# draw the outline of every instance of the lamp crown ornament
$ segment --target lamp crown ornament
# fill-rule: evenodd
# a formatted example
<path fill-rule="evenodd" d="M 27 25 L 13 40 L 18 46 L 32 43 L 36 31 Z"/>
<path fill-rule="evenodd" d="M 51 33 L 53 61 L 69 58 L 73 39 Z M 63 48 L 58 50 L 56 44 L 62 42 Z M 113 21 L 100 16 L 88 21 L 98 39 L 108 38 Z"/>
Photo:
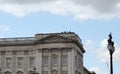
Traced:
<path fill-rule="evenodd" d="M 109 35 L 108 44 L 112 45 L 113 46 L 114 46 L 114 42 L 112 40 L 112 34 L 110 33 Z"/>
<path fill-rule="evenodd" d="M 114 54 L 113 53 L 115 50 L 114 46 L 114 42 L 112 40 L 112 34 L 110 32 L 108 42 L 108 47 L 107 45 L 109 52 L 110 50 L 110 54 Z"/>

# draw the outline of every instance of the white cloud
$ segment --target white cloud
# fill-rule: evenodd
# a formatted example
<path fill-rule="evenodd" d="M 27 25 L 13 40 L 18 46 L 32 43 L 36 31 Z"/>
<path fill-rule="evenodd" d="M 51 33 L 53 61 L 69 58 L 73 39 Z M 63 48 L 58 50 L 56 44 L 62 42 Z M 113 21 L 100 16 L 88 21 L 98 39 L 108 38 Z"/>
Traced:
<path fill-rule="evenodd" d="M 10 30 L 10 26 L 8 25 L 0 25 L 0 37 L 3 37 L 1 36 Z"/>
<path fill-rule="evenodd" d="M 115 46 L 115 51 L 113 55 L 113 58 L 115 62 L 120 62 L 120 46 Z"/>
<path fill-rule="evenodd" d="M 109 63 L 110 59 L 109 55 L 110 57 L 109 52 L 107 48 L 107 39 L 103 39 L 99 44 L 98 42 L 99 47 L 98 45 L 97 48 L 98 49 L 93 49 L 92 52 L 94 52 L 90 55 L 93 55 L 93 58 L 97 59 L 95 60 L 100 62 L 98 63 L 103 63 L 107 65 L 106 69 L 108 66 L 108 71 L 106 71 L 102 68 L 100 68 L 96 66 L 97 67 L 92 67 L 92 68 L 88 70 L 93 71 L 97 72 L 95 73 L 98 74 L 109 74 L 109 66 L 110 68 Z M 120 45 L 117 43 L 113 44 L 115 45 L 115 52 L 113 54 L 113 58 L 114 64 L 119 63 L 120 61 L 120 53 L 119 55 L 120 51 Z M 89 45 L 85 48 L 90 49 L 91 46 L 94 48 L 97 46 L 93 43 L 95 43 L 95 42 L 91 40 L 87 40 L 85 45 Z M 95 62 L 94 66 L 96 64 Z M 97 64 L 100 65 L 102 64 Z"/>
<path fill-rule="evenodd" d="M 107 39 L 105 39 L 101 41 L 101 46 L 102 48 L 106 48 L 107 46 Z"/>
<path fill-rule="evenodd" d="M 96 51 L 98 52 L 96 53 L 100 61 L 104 62 L 108 62 L 109 60 L 109 51 L 107 49 L 103 50 L 104 49 L 100 48 Z"/>
<path fill-rule="evenodd" d="M 75 19 L 79 20 L 94 19 L 102 19 L 119 18 L 120 16 L 120 0 L 113 0 L 115 1 L 111 0 L 0 0 L 0 11 L 1 11 L 20 17 L 22 17 L 31 13 L 45 11 L 45 12 L 49 12 L 54 14 L 63 15 L 72 15 L 76 18 Z"/>
<path fill-rule="evenodd" d="M 89 46 L 93 45 L 95 43 L 91 40 L 86 40 L 86 43 L 85 44 Z"/>
<path fill-rule="evenodd" d="M 8 25 L 0 25 L 0 33 L 3 33 L 1 34 L 8 32 L 10 28 L 10 26 Z"/>
<path fill-rule="evenodd" d="M 105 72 L 98 67 L 93 67 L 89 70 L 91 71 L 95 71 L 96 74 L 107 74 L 109 73 Z"/>
<path fill-rule="evenodd" d="M 108 42 L 107 44 L 107 39 L 103 39 L 100 43 L 99 45 L 101 45 L 97 47 L 97 49 L 95 49 L 96 47 L 96 45 L 94 41 L 92 40 L 86 40 L 85 45 L 85 47 L 86 51 L 91 52 L 93 53 L 91 54 L 98 55 L 96 57 L 102 62 L 109 63 L 110 59 L 110 55 L 108 50 L 107 47 Z M 115 46 L 115 50 L 113 54 L 113 61 L 116 62 L 120 62 L 120 53 L 119 55 L 120 51 L 120 45 L 117 44 L 119 43 L 115 43 L 114 46 Z M 96 52 L 93 52 L 94 51 Z"/>
<path fill-rule="evenodd" d="M 85 45 L 85 49 L 90 50 L 90 51 L 94 50 L 94 46 L 95 42 L 92 40 L 86 40 Z"/>
<path fill-rule="evenodd" d="M 108 62 L 109 60 L 109 55 L 110 57 L 109 52 L 107 48 L 107 39 L 103 39 L 105 40 L 101 41 L 101 42 L 100 46 L 101 45 L 97 50 L 97 54 L 99 58 L 102 62 Z M 115 44 L 115 52 L 113 54 L 113 61 L 118 62 L 120 62 L 120 58 L 119 60 L 120 57 L 120 53 L 119 55 L 120 51 L 120 47 L 116 42 Z"/>

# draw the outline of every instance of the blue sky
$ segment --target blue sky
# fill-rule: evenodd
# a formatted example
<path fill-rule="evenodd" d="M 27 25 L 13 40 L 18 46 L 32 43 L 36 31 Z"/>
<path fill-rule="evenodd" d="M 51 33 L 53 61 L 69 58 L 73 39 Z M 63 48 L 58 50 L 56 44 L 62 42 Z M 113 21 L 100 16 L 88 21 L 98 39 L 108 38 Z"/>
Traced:
<path fill-rule="evenodd" d="M 104 1 L 98 0 L 91 0 L 91 2 L 88 0 L 68 0 L 64 1 L 58 0 L 50 0 L 52 1 L 44 0 L 46 1 L 40 0 L 23 0 L 19 1 L 15 0 L 8 1 L 10 0 L 0 0 L 0 36 L 1 38 L 18 37 L 31 37 L 35 35 L 33 34 L 40 33 L 46 33 L 57 32 L 70 31 L 74 32 L 79 35 L 82 40 L 82 42 L 86 51 L 84 55 L 84 66 L 88 68 L 90 70 L 94 70 L 98 74 L 109 74 L 109 53 L 106 47 L 107 43 L 108 35 L 111 31 L 113 36 L 113 40 L 115 43 L 116 50 L 114 54 L 114 74 L 119 74 L 120 72 L 119 70 L 120 66 L 120 59 L 119 61 L 120 56 L 119 51 L 120 53 L 120 28 L 120 17 L 120 13 L 119 15 L 120 9 L 120 1 L 118 0 L 114 0 L 114 2 L 111 0 L 102 0 Z"/>

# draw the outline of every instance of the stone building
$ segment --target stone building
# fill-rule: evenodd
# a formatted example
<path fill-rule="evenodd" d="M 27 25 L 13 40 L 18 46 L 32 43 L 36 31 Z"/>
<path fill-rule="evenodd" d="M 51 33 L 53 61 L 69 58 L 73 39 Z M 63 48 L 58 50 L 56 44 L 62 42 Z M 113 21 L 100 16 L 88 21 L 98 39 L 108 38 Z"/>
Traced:
<path fill-rule="evenodd" d="M 97 74 L 93 71 L 90 71 L 86 68 L 84 66 L 84 74 Z"/>
<path fill-rule="evenodd" d="M 35 37 L 27 37 L 9 38 L 0 38 L 0 74 L 30 74 L 32 73 L 34 68 L 36 68 L 36 72 L 40 74 L 84 74 L 83 59 L 83 54 L 85 51 L 82 44 L 81 40 L 78 35 L 73 32 L 63 32 L 61 33 L 50 33 L 40 34 L 36 34 Z"/>

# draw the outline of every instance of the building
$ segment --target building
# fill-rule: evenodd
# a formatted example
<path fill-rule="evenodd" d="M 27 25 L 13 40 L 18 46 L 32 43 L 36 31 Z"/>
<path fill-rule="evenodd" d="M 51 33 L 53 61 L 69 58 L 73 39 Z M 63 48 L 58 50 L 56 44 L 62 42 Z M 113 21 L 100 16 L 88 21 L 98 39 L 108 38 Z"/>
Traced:
<path fill-rule="evenodd" d="M 97 74 L 93 71 L 90 71 L 86 68 L 84 66 L 84 74 Z"/>
<path fill-rule="evenodd" d="M 0 41 L 0 74 L 31 74 L 33 71 L 33 69 L 36 69 L 36 72 L 40 74 L 84 74 L 83 59 L 83 54 L 85 51 L 82 44 L 81 40 L 78 35 L 73 32 L 64 32 L 60 33 L 52 33 L 40 34 L 36 34 L 35 37 L 27 37 L 9 38 L 1 38 Z"/>

